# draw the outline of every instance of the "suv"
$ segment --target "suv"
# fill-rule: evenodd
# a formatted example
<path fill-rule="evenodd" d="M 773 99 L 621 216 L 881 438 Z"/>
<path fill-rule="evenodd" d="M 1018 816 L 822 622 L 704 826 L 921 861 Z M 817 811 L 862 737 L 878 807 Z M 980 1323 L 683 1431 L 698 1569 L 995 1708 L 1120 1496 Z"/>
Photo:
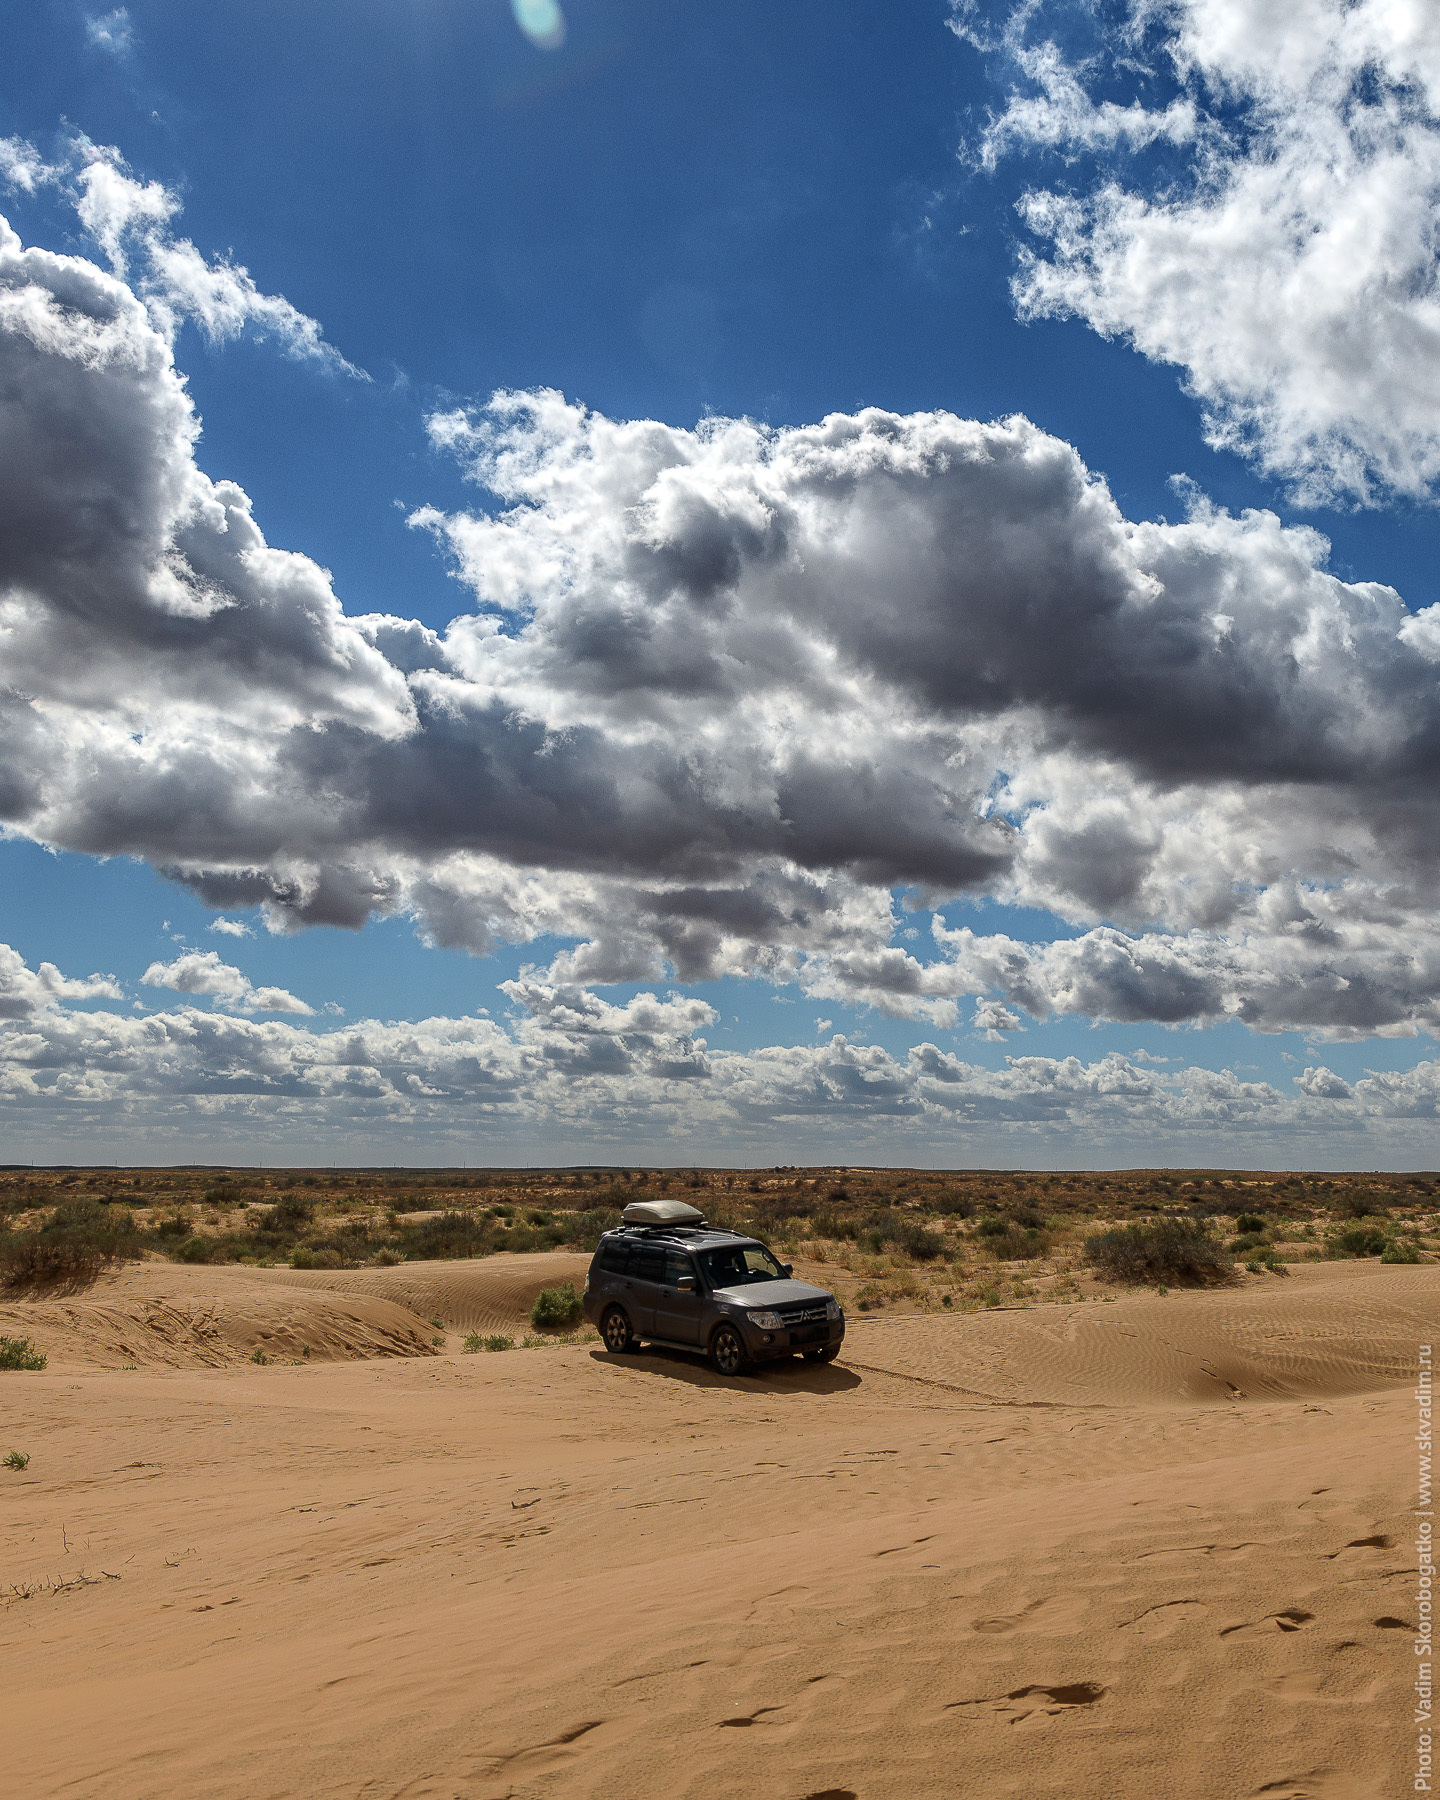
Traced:
<path fill-rule="evenodd" d="M 790 1264 L 781 1264 L 759 1240 L 708 1225 L 697 1209 L 672 1200 L 627 1205 L 621 1226 L 602 1235 L 585 1281 L 583 1309 L 613 1354 L 637 1350 L 643 1341 L 707 1356 L 721 1375 L 736 1376 L 753 1364 L 800 1353 L 809 1361 L 827 1362 L 837 1355 L 845 1334 L 843 1310 L 830 1292 L 793 1279 Z"/>

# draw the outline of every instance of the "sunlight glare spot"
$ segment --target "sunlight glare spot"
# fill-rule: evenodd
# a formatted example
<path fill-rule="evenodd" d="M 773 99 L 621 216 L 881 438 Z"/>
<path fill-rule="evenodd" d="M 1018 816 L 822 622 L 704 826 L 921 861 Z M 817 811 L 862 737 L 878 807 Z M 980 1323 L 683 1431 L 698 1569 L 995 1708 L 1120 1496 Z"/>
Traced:
<path fill-rule="evenodd" d="M 521 29 L 538 47 L 548 50 L 560 49 L 566 38 L 566 22 L 558 0 L 512 0 L 512 9 L 516 20 Z"/>

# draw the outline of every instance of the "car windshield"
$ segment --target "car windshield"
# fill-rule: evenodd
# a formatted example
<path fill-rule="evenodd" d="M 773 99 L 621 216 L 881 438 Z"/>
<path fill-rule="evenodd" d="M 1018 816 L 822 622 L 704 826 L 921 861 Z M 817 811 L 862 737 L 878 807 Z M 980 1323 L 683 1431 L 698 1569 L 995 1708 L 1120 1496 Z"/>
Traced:
<path fill-rule="evenodd" d="M 784 1272 L 769 1251 L 759 1244 L 752 1243 L 721 1247 L 701 1252 L 701 1260 L 711 1286 L 717 1289 L 758 1282 L 784 1279 Z"/>

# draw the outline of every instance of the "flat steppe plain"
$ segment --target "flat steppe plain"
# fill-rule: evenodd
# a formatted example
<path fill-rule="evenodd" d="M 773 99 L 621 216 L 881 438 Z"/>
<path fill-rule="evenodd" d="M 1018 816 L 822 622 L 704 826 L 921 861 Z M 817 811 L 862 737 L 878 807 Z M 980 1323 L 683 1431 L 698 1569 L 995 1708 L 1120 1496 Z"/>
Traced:
<path fill-rule="evenodd" d="M 981 1313 L 854 1319 L 841 1361 L 727 1382 L 678 1355 L 605 1356 L 594 1343 L 463 1356 L 461 1330 L 519 1329 L 532 1294 L 586 1259 L 549 1255 L 326 1274 L 142 1264 L 106 1276 L 84 1295 L 0 1303 L 0 1333 L 30 1335 L 51 1360 L 43 1373 L 0 1375 L 0 1449 L 30 1453 L 24 1472 L 0 1471 L 0 1783 L 14 1800 L 488 1800 L 586 1797 L 781 1800 L 1004 1795 L 1366 1800 L 1412 1792 L 1417 1344 L 1440 1339 L 1440 1265 L 1314 1264 L 1226 1289 Z"/>

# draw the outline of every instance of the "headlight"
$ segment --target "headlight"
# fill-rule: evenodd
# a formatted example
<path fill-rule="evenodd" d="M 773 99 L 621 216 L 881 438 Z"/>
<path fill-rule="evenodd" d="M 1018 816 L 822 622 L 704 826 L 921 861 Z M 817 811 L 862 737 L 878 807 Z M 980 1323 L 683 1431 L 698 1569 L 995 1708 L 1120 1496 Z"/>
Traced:
<path fill-rule="evenodd" d="M 773 1311 L 749 1312 L 748 1317 L 750 1323 L 759 1329 L 773 1331 L 783 1329 L 783 1322 L 779 1315 Z"/>
<path fill-rule="evenodd" d="M 833 1323 L 839 1321 L 842 1316 L 842 1310 L 839 1304 L 833 1297 L 827 1301 L 826 1314 L 827 1320 Z"/>

